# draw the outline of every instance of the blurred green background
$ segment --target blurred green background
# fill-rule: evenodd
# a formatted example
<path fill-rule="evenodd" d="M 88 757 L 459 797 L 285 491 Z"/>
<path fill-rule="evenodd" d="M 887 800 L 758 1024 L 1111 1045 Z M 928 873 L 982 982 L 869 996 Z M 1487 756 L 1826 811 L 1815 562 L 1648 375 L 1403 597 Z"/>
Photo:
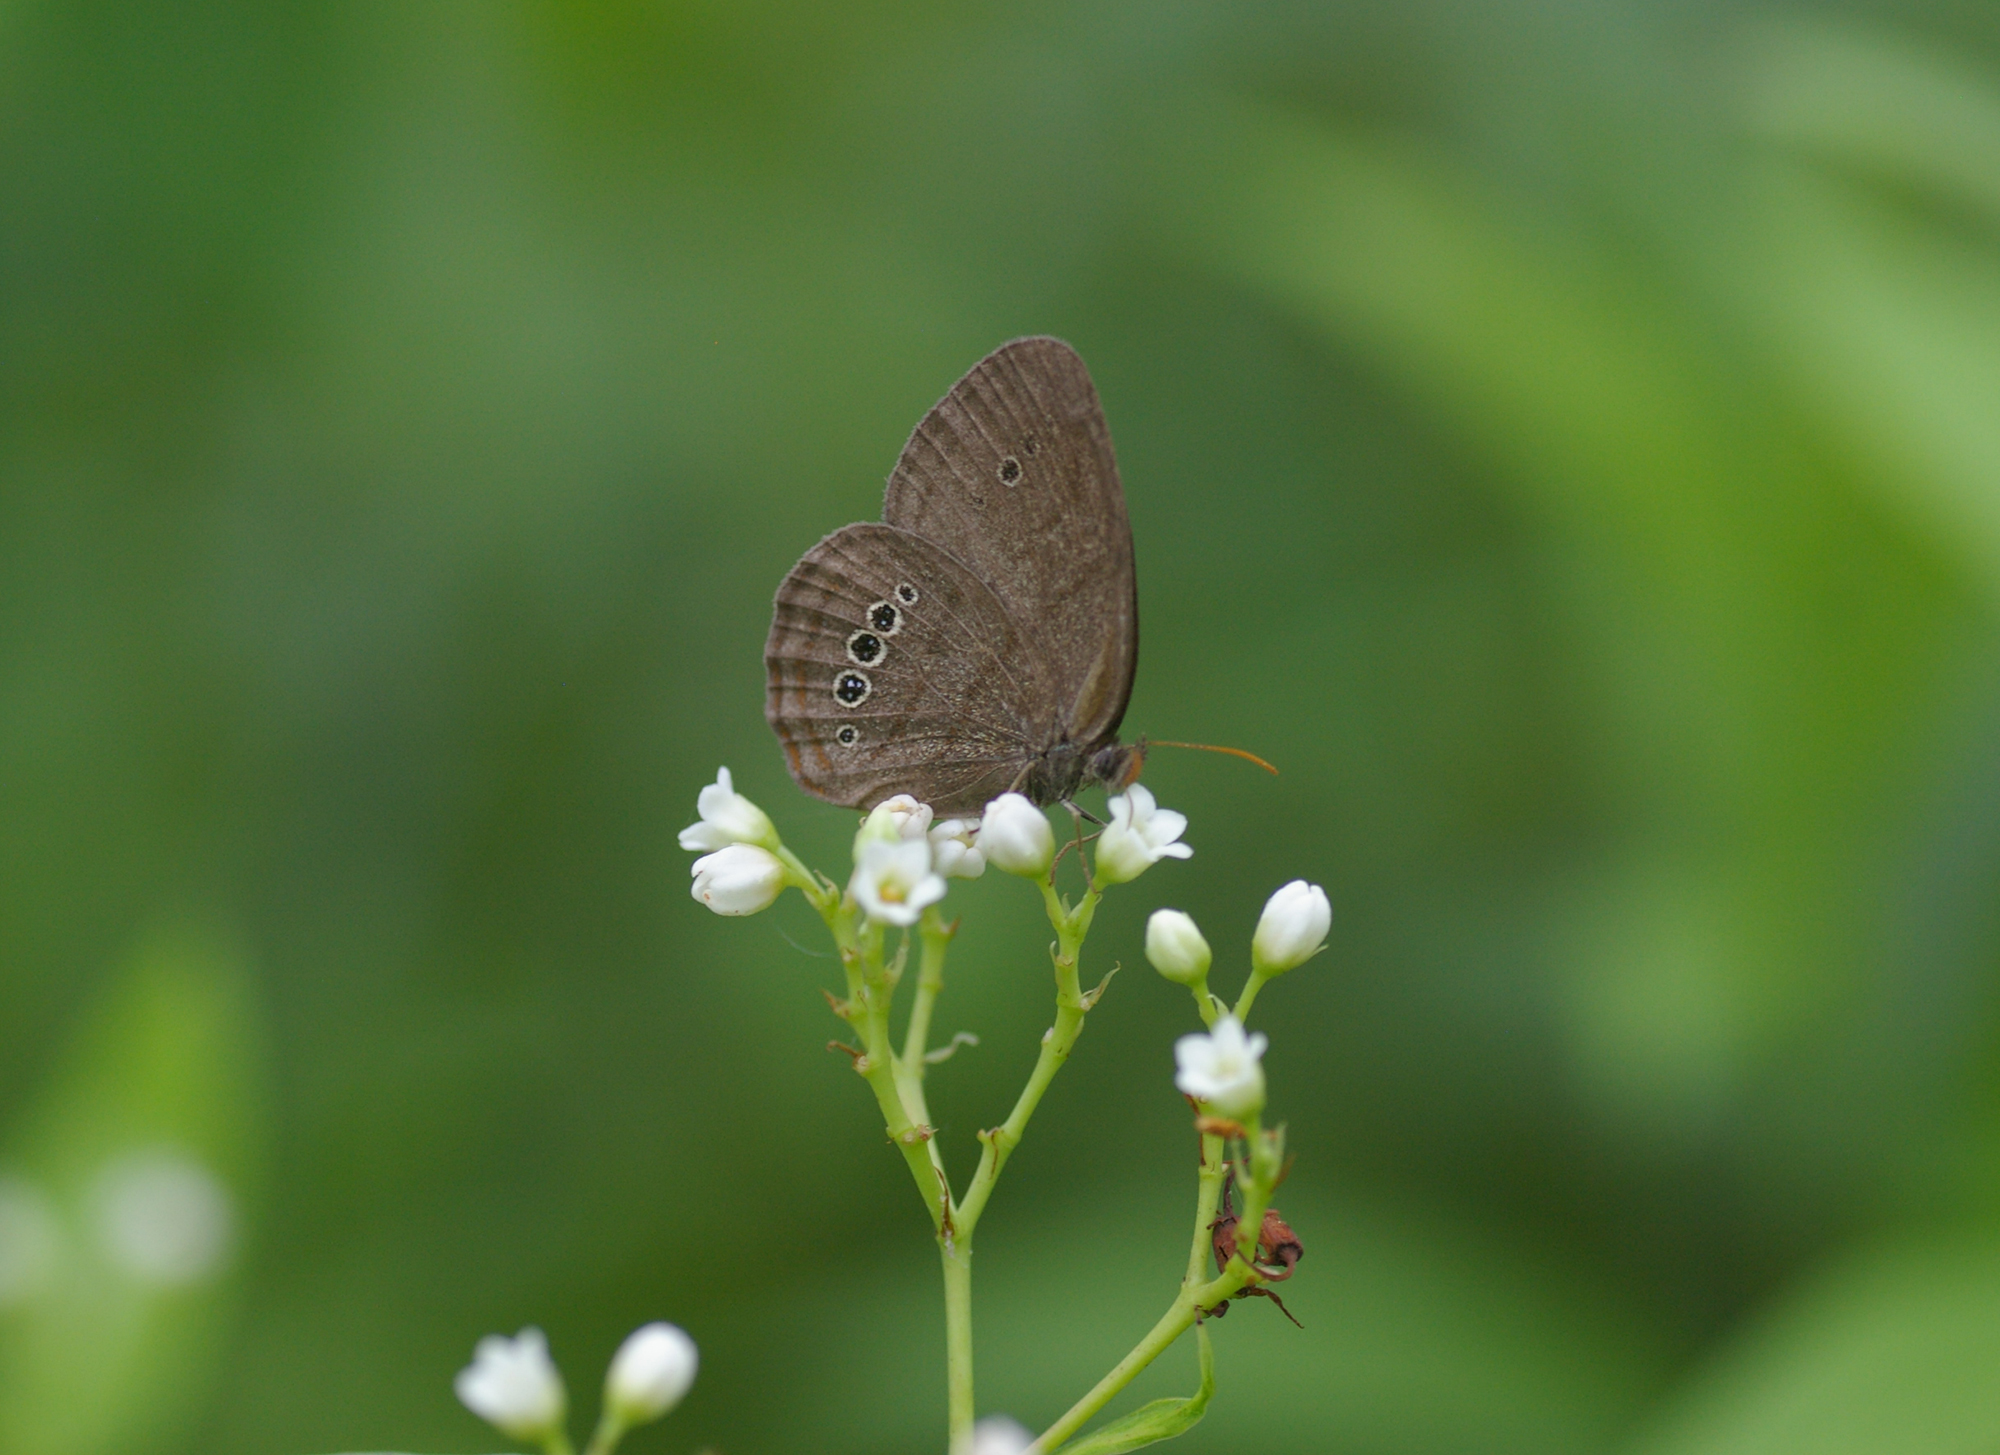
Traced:
<path fill-rule="evenodd" d="M 1254 1302 L 1217 1328 L 1221 1394 L 1183 1451 L 1678 1455 L 2000 1451 L 2000 18 L 1985 0 L 1754 6 L 1681 0 L 925 5 L 13 1 L 0 22 L 0 1450 L 39 1454 L 491 1449 L 448 1385 L 480 1334 L 542 1323 L 586 1412 L 606 1356 L 635 1323 L 671 1317 L 700 1340 L 705 1369 L 689 1404 L 632 1451 L 935 1451 L 942 1443 L 941 1317 L 926 1226 L 818 995 L 839 978 L 803 905 L 724 922 L 693 905 L 675 835 L 720 762 L 822 866 L 838 867 L 853 817 L 799 796 L 761 719 L 761 647 L 775 583 L 823 532 L 871 517 L 907 430 L 966 367 L 1009 336 L 1057 332 L 1089 360 L 1117 439 L 1137 542 L 1145 650 L 1128 731 L 1244 745 L 1285 771 L 1161 753 L 1146 778 L 1197 847 L 1106 904 L 1085 971 L 1126 963 L 1004 1183 L 980 1242 L 980 1407 L 1050 1420 L 1165 1307 L 1184 1255 L 1192 1151 L 1168 1048 L 1190 1022 L 1184 994 L 1139 968 L 1143 915 L 1163 902 L 1193 911 L 1236 975 L 1262 897 L 1301 874 L 1334 896 L 1333 950 L 1265 995 L 1273 1100 L 1301 1156 L 1281 1203 L 1309 1253 L 1287 1296 L 1303 1332 Z M 1030 1064 L 1051 992 L 1033 896 L 997 875 L 952 891 L 968 927 L 938 1021 L 984 1038 L 933 1077 L 948 1158 L 963 1169 Z M 1193 1352 L 1177 1348 L 1126 1400 L 1192 1388 Z"/>

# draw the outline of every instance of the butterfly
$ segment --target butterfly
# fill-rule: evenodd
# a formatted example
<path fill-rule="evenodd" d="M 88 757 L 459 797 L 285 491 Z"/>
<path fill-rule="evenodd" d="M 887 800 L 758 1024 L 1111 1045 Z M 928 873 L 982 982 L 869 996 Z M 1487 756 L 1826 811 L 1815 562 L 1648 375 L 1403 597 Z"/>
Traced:
<path fill-rule="evenodd" d="M 1121 744 L 1116 734 L 1131 694 L 1138 649 L 1138 617 L 1131 531 L 1107 425 L 1088 371 L 1075 351 L 1055 337 L 1028 337 L 1007 343 L 976 364 L 917 425 L 887 483 L 882 522 L 847 525 L 808 550 L 778 588 L 766 653 L 766 713 L 800 787 L 826 801 L 864 809 L 906 792 L 945 816 L 973 814 L 1002 792 L 1020 792 L 1039 805 L 1068 800 L 1088 783 L 1119 790 L 1138 778 L 1145 746 Z"/>

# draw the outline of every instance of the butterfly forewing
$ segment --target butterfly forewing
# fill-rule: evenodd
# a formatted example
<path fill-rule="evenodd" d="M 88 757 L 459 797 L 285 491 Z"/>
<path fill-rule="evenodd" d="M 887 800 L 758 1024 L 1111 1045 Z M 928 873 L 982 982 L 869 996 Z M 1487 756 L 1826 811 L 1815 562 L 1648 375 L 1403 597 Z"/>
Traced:
<path fill-rule="evenodd" d="M 1129 700 L 1137 653 L 1137 609 L 1131 533 L 1107 425 L 1086 368 L 1068 344 L 1037 336 L 1009 342 L 975 366 L 917 426 L 887 486 L 883 519 L 943 547 L 1004 601 L 1018 629 L 1041 645 L 1047 655 L 1056 734 L 1088 746 L 1111 738 Z"/>
<path fill-rule="evenodd" d="M 780 586 L 766 652 L 768 718 L 783 744 L 793 776 L 806 790 L 835 803 L 864 808 L 922 782 L 926 800 L 942 815 L 977 812 L 988 800 L 1016 786 L 1023 770 L 1054 733 L 1051 685 L 1044 650 L 1024 632 L 997 595 L 939 545 L 889 524 L 856 524 L 832 534 L 805 555 Z"/>

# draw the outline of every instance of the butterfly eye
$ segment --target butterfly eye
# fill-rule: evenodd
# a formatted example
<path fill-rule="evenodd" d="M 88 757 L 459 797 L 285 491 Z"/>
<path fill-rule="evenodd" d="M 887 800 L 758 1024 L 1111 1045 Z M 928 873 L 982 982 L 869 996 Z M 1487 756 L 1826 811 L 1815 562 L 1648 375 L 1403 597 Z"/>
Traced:
<path fill-rule="evenodd" d="M 898 585 L 895 592 L 899 599 L 907 605 L 915 605 L 919 599 L 919 594 L 917 590 L 912 584 L 905 582 Z"/>
<path fill-rule="evenodd" d="M 868 610 L 867 621 L 881 636 L 893 636 L 901 627 L 901 612 L 897 606 L 885 600 L 872 604 Z M 914 600 L 913 594 L 905 600 Z"/>
<path fill-rule="evenodd" d="M 1011 486 L 1018 482 L 1022 474 L 1022 467 L 1018 459 L 1012 456 L 1007 456 L 1000 462 L 998 474 L 1002 483 Z"/>
<path fill-rule="evenodd" d="M 852 634 L 847 640 L 847 652 L 851 660 L 860 665 L 870 665 L 882 657 L 886 649 L 881 638 L 863 629 Z"/>
<path fill-rule="evenodd" d="M 872 691 L 872 684 L 865 674 L 851 671 L 842 673 L 838 676 L 833 690 L 836 699 L 848 706 L 857 705 L 866 699 Z"/>
<path fill-rule="evenodd" d="M 853 747 L 859 740 L 859 732 L 852 724 L 843 724 L 836 729 L 834 736 L 837 743 L 844 747 Z"/>

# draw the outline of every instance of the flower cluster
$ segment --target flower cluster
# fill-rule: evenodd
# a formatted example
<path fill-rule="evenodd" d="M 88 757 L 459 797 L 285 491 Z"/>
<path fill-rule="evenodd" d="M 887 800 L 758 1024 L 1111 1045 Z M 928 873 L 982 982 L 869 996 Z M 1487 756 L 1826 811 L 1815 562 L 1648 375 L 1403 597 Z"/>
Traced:
<path fill-rule="evenodd" d="M 905 793 L 886 800 L 869 812 L 855 840 L 854 871 L 846 889 L 865 916 L 874 923 L 908 927 L 945 896 L 950 878 L 979 878 L 989 863 L 1010 874 L 1039 880 L 1050 874 L 1057 846 L 1047 815 L 1024 795 L 1006 792 L 989 803 L 980 818 L 934 821 L 933 809 Z M 768 815 L 736 790 L 727 767 L 698 796 L 699 821 L 679 834 L 682 848 L 703 854 L 692 865 L 692 897 L 720 915 L 748 915 L 769 907 L 789 883 L 812 892 L 812 882 L 788 856 Z M 1188 822 L 1182 813 L 1160 808 L 1148 789 L 1136 784 L 1109 800 L 1110 820 L 1096 844 L 1095 879 L 1101 885 L 1128 883 L 1163 858 L 1188 859 L 1194 850 L 1180 840 Z"/>
<path fill-rule="evenodd" d="M 455 1379 L 455 1392 L 469 1409 L 512 1438 L 539 1443 L 549 1450 L 566 1450 L 567 1391 L 541 1330 L 530 1326 L 511 1339 L 496 1334 L 479 1340 L 473 1360 Z M 692 1386 L 698 1367 L 698 1352 L 692 1339 L 673 1323 L 657 1322 L 644 1325 L 626 1338 L 607 1369 L 599 1430 L 591 1450 L 608 1452 L 629 1428 L 662 1418 L 680 1403 Z"/>

